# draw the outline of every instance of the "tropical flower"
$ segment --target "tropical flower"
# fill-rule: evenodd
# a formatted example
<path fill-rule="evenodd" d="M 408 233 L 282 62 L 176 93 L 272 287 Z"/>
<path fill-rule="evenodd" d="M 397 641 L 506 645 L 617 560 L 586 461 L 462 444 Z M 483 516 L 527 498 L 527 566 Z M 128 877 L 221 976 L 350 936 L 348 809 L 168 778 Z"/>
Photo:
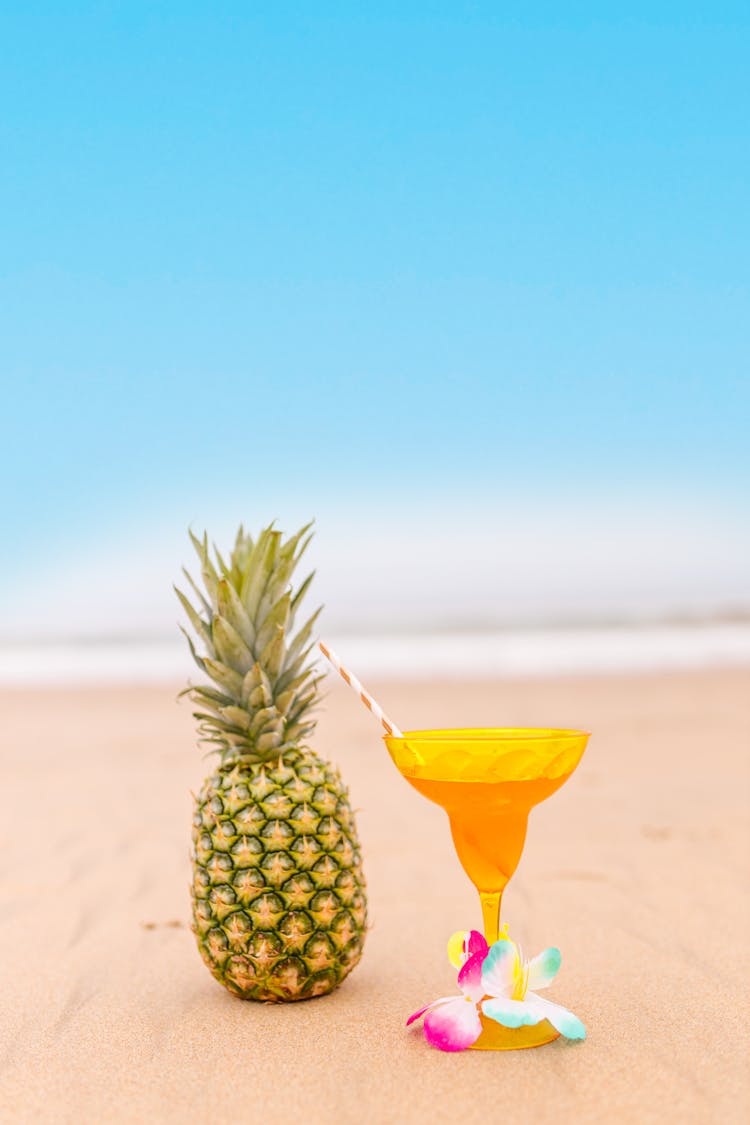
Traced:
<path fill-rule="evenodd" d="M 508 1028 L 536 1025 L 546 1019 L 560 1034 L 570 1039 L 585 1039 L 585 1027 L 572 1012 L 538 995 L 535 990 L 544 989 L 552 983 L 560 967 L 561 955 L 557 948 L 550 947 L 529 961 L 525 961 L 519 947 L 505 934 L 490 947 L 478 931 L 460 931 L 452 936 L 448 944 L 449 960 L 459 969 L 458 984 L 461 995 L 440 998 L 409 1016 L 407 1026 L 424 1015 L 424 1036 L 434 1046 L 447 1051 L 458 1051 L 471 1046 L 479 1038 L 482 1028 L 479 1012 Z"/>

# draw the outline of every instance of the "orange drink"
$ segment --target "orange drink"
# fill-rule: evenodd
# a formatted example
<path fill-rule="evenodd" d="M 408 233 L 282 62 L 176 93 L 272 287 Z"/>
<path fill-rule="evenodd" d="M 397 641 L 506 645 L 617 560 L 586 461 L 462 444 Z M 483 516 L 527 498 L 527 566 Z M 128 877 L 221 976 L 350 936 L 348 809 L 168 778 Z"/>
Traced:
<path fill-rule="evenodd" d="M 551 795 L 565 782 L 579 763 L 589 736 L 585 731 L 525 728 L 475 729 L 412 731 L 399 736 L 389 735 L 383 739 L 398 769 L 417 791 L 447 811 L 458 859 L 480 895 L 485 935 L 489 944 L 498 939 L 501 896 L 522 855 L 530 809 Z"/>

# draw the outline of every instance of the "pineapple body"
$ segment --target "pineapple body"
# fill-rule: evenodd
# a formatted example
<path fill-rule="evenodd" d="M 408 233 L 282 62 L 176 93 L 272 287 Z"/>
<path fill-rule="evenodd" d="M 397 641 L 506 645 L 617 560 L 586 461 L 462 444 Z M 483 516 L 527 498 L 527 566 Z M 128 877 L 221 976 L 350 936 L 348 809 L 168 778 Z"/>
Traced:
<path fill-rule="evenodd" d="M 196 801 L 193 831 L 193 917 L 200 953 L 215 978 L 238 997 L 260 1001 L 298 1000 L 323 995 L 336 987 L 359 961 L 363 948 L 366 923 L 366 902 L 359 847 L 348 794 L 337 772 L 309 750 L 287 751 L 278 761 L 249 765 L 240 762 L 217 770 L 206 781 Z"/>

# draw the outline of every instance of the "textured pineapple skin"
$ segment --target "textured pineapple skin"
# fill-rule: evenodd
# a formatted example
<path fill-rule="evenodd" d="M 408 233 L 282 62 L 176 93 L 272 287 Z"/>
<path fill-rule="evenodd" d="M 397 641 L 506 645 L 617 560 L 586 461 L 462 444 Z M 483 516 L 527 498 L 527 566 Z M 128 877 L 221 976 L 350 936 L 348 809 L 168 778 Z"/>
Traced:
<path fill-rule="evenodd" d="M 307 749 L 293 749 L 274 762 L 223 765 L 207 778 L 196 801 L 193 825 L 193 926 L 201 956 L 215 978 L 237 997 L 266 1002 L 299 1000 L 327 994 L 340 984 L 361 958 L 367 922 L 365 887 L 355 823 L 346 790 L 337 771 Z"/>

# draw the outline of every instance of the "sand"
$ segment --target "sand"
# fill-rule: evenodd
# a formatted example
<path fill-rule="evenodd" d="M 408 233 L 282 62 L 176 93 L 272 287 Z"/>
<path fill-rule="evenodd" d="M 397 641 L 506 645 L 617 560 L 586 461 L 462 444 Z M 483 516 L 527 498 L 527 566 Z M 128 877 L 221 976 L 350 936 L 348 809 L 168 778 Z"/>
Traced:
<path fill-rule="evenodd" d="M 525 854 L 504 902 L 504 916 L 529 953 L 555 943 L 563 950 L 563 968 L 549 995 L 575 1010 L 588 1026 L 588 1040 L 520 1052 L 441 1054 L 403 1024 L 411 1010 L 455 988 L 444 945 L 451 932 L 480 922 L 474 894 L 454 856 L 443 812 L 420 798 L 395 774 L 372 720 L 342 685 L 332 684 L 316 746 L 340 762 L 357 808 L 368 877 L 372 926 L 362 964 L 333 996 L 297 1005 L 268 1006 L 238 1001 L 213 981 L 199 959 L 189 927 L 188 879 L 191 796 L 207 768 L 195 748 L 189 706 L 176 704 L 172 688 L 17 690 L 0 694 L 3 739 L 0 943 L 0 1121 L 5 1122 L 459 1122 L 743 1122 L 750 1119 L 748 944 L 750 675 L 736 670 L 639 677 L 612 677 L 459 684 L 374 684 L 386 706 L 404 726 L 520 724 L 585 726 L 595 733 L 582 765 L 568 785 L 533 813 Z"/>

